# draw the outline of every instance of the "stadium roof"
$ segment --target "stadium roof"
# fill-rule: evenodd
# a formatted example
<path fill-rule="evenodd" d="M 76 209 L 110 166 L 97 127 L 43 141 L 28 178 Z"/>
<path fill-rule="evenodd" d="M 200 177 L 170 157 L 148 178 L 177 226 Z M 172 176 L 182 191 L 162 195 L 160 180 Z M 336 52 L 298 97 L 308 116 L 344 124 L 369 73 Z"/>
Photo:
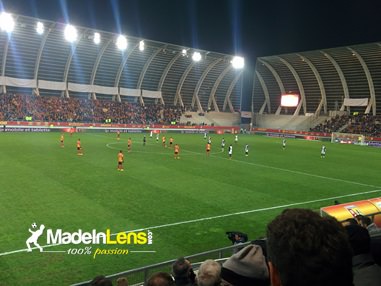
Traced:
<path fill-rule="evenodd" d="M 327 114 L 331 111 L 354 111 L 376 115 L 381 113 L 381 43 L 370 43 L 366 44 L 288 54 L 257 58 L 253 94 L 253 109 L 255 113 L 282 114 L 286 113 L 295 115 L 302 114 Z M 281 106 L 281 94 L 294 93 L 299 95 L 300 100 L 298 107 L 286 108 Z"/>
<path fill-rule="evenodd" d="M 118 34 L 77 26 L 77 39 L 70 43 L 64 38 L 66 24 L 18 15 L 13 15 L 15 25 L 13 32 L 0 31 L 0 63 L 1 71 L 0 80 L 3 90 L 16 91 L 22 88 L 33 89 L 37 94 L 48 95 L 84 96 L 89 94 L 94 98 L 114 98 L 120 100 L 143 100 L 147 103 L 160 99 L 167 105 L 191 106 L 199 110 L 236 111 L 240 109 L 242 84 L 242 69 L 234 69 L 231 63 L 233 56 L 144 39 L 126 36 L 127 46 L 123 52 L 116 45 Z M 202 59 L 198 62 L 192 61 L 193 52 L 199 52 Z M 95 43 L 94 37 L 99 38 L 100 44 Z"/>

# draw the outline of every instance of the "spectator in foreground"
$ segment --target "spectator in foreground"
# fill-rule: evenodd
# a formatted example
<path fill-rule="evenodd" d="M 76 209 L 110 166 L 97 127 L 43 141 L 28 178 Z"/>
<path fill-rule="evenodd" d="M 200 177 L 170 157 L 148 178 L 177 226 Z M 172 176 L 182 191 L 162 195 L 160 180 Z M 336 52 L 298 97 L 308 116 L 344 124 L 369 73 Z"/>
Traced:
<path fill-rule="evenodd" d="M 250 244 L 245 247 L 238 252 L 234 254 L 227 260 L 223 263 L 221 273 L 221 285 L 226 286 L 230 285 L 243 286 L 248 286 L 252 285 L 257 286 L 266 286 L 270 285 L 268 268 L 266 263 L 266 259 L 263 254 L 262 249 L 259 245 Z"/>
<path fill-rule="evenodd" d="M 271 222 L 269 224 L 267 228 L 267 246 L 271 284 L 273 286 L 335 286 L 339 285 L 344 286 L 353 286 L 352 263 L 352 251 L 345 230 L 336 219 L 321 216 L 313 211 L 305 209 L 289 209 L 284 211 Z"/>
<path fill-rule="evenodd" d="M 146 286 L 174 286 L 175 284 L 175 283 L 172 276 L 169 274 L 165 272 L 158 272 L 151 275 L 146 284 Z"/>
<path fill-rule="evenodd" d="M 381 228 L 380 228 L 374 223 L 370 217 L 361 215 L 357 215 L 359 216 L 356 216 L 356 220 L 357 220 L 359 225 L 367 229 L 369 233 L 369 235 L 373 236 L 374 235 L 381 235 Z"/>
<path fill-rule="evenodd" d="M 211 259 L 208 259 L 203 262 L 200 266 L 197 275 L 197 285 L 200 286 L 215 286 L 220 285 L 220 283 L 221 265 L 217 262 Z"/>
<path fill-rule="evenodd" d="M 125 277 L 121 277 L 116 280 L 117 286 L 128 286 L 128 279 Z"/>
<path fill-rule="evenodd" d="M 175 279 L 175 284 L 179 286 L 188 286 L 195 285 L 195 275 L 193 271 L 191 263 L 186 259 L 184 257 L 180 257 L 180 258 L 176 260 L 172 266 L 172 272 Z"/>
<path fill-rule="evenodd" d="M 90 283 L 91 286 L 112 286 L 112 284 L 111 280 L 107 278 L 103 275 L 99 275 L 94 278 L 93 279 Z"/>
<path fill-rule="evenodd" d="M 354 286 L 372 286 L 381 285 L 381 267 L 375 263 L 374 259 L 370 252 L 370 243 L 371 239 L 369 233 L 366 228 L 359 225 L 349 225 L 344 228 L 346 229 L 353 252 L 353 256 L 352 261 L 354 277 Z"/>

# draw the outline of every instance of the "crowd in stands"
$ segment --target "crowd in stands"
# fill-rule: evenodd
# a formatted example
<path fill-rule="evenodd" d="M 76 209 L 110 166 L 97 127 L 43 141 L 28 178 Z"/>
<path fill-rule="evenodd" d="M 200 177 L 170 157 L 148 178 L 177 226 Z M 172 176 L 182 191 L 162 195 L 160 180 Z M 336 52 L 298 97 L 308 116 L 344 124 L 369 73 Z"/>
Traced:
<path fill-rule="evenodd" d="M 338 115 L 310 129 L 310 131 L 315 132 L 322 132 L 326 133 L 339 132 L 345 133 L 360 134 L 366 136 L 381 137 L 381 116 L 379 115 L 374 116 L 370 114 L 360 114 L 356 115 Z"/>
<path fill-rule="evenodd" d="M 172 122 L 179 122 L 182 112 L 182 108 L 164 106 L 160 104 L 152 104 L 143 106 L 137 103 L 120 102 L 109 100 L 98 100 L 86 99 L 68 98 L 52 96 L 39 96 L 16 94 L 4 94 L 0 96 L 0 121 L 25 121 L 25 117 L 31 117 L 33 121 L 58 122 L 76 122 L 103 123 L 107 120 L 111 119 L 111 123 L 130 124 L 169 124 Z"/>
<path fill-rule="evenodd" d="M 173 263 L 171 271 L 165 272 L 158 272 L 151 275 L 144 285 L 151 286 L 230 286 L 234 285 L 239 286 L 338 286 L 381 286 L 381 280 L 380 251 L 381 247 L 375 246 L 370 235 L 380 235 L 375 237 L 381 238 L 381 228 L 377 227 L 369 217 L 359 216 L 340 223 L 332 217 L 323 217 L 311 210 L 305 209 L 286 209 L 267 225 L 267 238 L 260 243 L 254 241 L 247 245 L 241 246 L 240 250 L 236 252 L 221 264 L 215 260 L 209 259 L 205 260 L 195 272 L 191 262 L 182 256 Z M 97 276 L 89 285 L 113 285 L 111 281 L 103 276 Z M 116 285 L 127 285 L 127 278 L 118 278 Z"/>
<path fill-rule="evenodd" d="M 377 115 L 378 116 L 374 116 L 369 114 L 361 114 L 354 116 L 350 116 L 349 121 L 347 126 L 342 132 L 346 133 L 361 134 L 367 136 L 369 136 L 380 137 L 381 133 L 381 116 Z"/>
<path fill-rule="evenodd" d="M 313 128 L 310 129 L 310 131 L 317 132 L 322 132 L 327 133 L 338 132 L 338 130 L 348 123 L 349 117 L 348 115 L 336 115 L 336 116 L 324 121 L 325 122 L 321 123 Z"/>

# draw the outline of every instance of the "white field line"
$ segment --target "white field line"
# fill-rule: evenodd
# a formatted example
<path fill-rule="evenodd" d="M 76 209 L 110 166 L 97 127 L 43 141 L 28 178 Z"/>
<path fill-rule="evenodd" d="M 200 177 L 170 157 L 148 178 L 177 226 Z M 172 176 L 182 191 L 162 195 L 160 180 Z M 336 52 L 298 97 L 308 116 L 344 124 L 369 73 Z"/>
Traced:
<path fill-rule="evenodd" d="M 133 232 L 165 228 L 181 225 L 201 222 L 204 221 L 217 219 L 234 216 L 242 215 L 251 213 L 262 212 L 278 209 L 286 208 L 304 205 L 311 204 L 319 202 L 327 201 L 331 201 L 337 199 L 348 197 L 352 197 L 360 195 L 369 194 L 379 192 L 381 192 L 381 190 L 372 190 L 368 191 L 338 196 L 323 198 L 319 199 L 293 203 L 275 206 L 244 211 L 214 216 L 195 219 L 184 221 L 165 224 L 156 226 L 152 226 L 133 230 L 127 230 L 122 232 L 126 232 L 124 233 Z M 27 251 L 27 248 L 21 249 L 0 253 L 0 256 L 4 256 Z M 44 248 L 60 245 L 58 244 L 53 244 L 51 245 L 45 245 L 41 247 Z M 116 235 L 120 232 L 111 234 L 112 237 Z M 31 249 L 38 249 L 35 247 Z"/>
<path fill-rule="evenodd" d="M 198 222 L 222 218 L 232 216 L 271 210 L 290 207 L 295 206 L 308 204 L 325 201 L 354 196 L 365 194 L 375 193 L 381 191 L 377 189 L 369 191 L 345 195 L 313 200 L 276 206 L 245 211 L 203 218 L 161 225 L 148 227 L 135 230 L 123 231 L 128 232 L 156 229 L 167 227 Z M 331 180 L 340 182 L 345 183 L 352 184 L 369 187 L 379 188 L 378 186 L 352 181 L 318 175 L 299 171 L 292 170 L 271 166 L 249 162 L 232 159 L 225 158 L 221 157 L 215 157 L 221 159 L 255 166 L 265 168 L 307 176 L 323 179 Z M 0 253 L 0 256 L 10 255 L 15 253 L 27 251 L 27 249 L 20 249 L 12 251 Z M 123 142 L 115 142 L 106 144 L 106 148 L 115 149 L 108 145 L 118 144 Z M 196 152 L 188 150 L 182 150 L 193 154 L 202 155 L 201 153 Z M 58 244 L 53 244 L 49 245 L 41 246 L 44 248 L 60 245 Z M 110 235 L 114 236 L 118 234 L 115 233 Z M 38 249 L 36 247 L 31 249 Z M 222 153 L 221 151 L 217 153 Z M 214 153 L 210 155 L 217 154 Z"/>

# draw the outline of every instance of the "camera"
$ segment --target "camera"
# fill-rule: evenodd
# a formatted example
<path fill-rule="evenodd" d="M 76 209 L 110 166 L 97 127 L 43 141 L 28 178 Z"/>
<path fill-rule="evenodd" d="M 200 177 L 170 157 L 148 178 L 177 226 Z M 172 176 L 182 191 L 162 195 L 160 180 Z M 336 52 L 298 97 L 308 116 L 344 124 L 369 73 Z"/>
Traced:
<path fill-rule="evenodd" d="M 231 241 L 233 245 L 235 244 L 244 243 L 248 241 L 248 235 L 244 233 L 237 231 L 227 231 L 226 234 L 227 235 L 229 240 Z"/>

